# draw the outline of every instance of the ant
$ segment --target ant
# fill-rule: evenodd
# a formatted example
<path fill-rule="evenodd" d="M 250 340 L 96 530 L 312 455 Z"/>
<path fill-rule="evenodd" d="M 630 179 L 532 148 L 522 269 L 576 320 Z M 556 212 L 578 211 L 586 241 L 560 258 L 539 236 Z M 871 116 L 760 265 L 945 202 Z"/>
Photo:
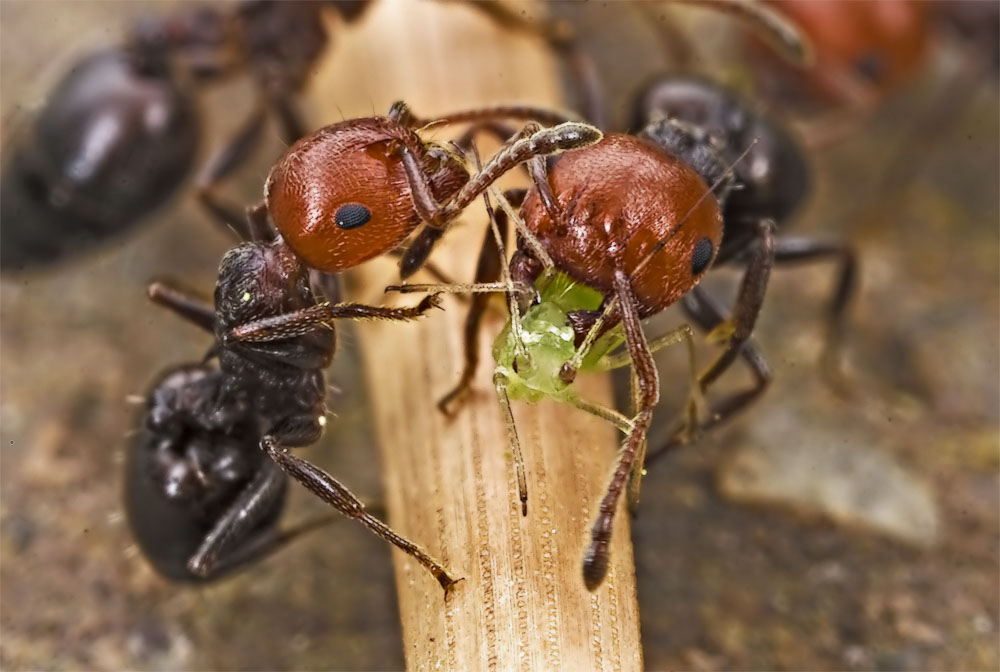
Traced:
<path fill-rule="evenodd" d="M 746 99 L 707 78 L 674 74 L 656 78 L 643 87 L 635 98 L 632 124 L 642 128 L 660 118 L 674 119 L 697 126 L 733 168 L 737 188 L 730 193 L 723 206 L 725 230 L 715 265 L 746 265 L 753 256 L 757 243 L 756 225 L 762 219 L 770 219 L 779 228 L 790 220 L 809 194 L 812 180 L 809 163 L 797 140 L 778 123 L 758 110 Z M 838 264 L 834 291 L 828 303 L 826 333 L 820 369 L 835 390 L 847 392 L 840 370 L 840 356 L 846 313 L 857 284 L 857 253 L 847 242 L 781 235 L 774 239 L 774 263 L 781 265 L 832 260 Z M 703 330 L 719 335 L 740 319 L 731 318 L 705 288 L 695 287 L 680 303 L 688 317 Z M 754 374 L 755 385 L 735 401 L 741 409 L 763 393 L 771 379 L 769 368 L 754 342 L 745 338 L 741 351 L 731 353 L 731 357 L 741 356 Z M 677 147 L 692 165 L 699 165 L 698 146 L 687 149 Z M 736 161 L 738 154 L 752 141 L 756 141 L 741 161 Z M 722 373 L 723 369 L 715 372 L 713 379 Z"/>
<path fill-rule="evenodd" d="M 228 251 L 221 262 L 213 307 L 166 283 L 150 284 L 149 298 L 215 336 L 210 355 L 218 360 L 218 369 L 205 364 L 172 368 L 154 388 L 147 403 L 146 426 L 132 450 L 127 489 L 128 515 L 141 547 L 164 575 L 181 580 L 211 579 L 272 552 L 316 523 L 279 535 L 276 528 L 289 475 L 341 513 L 356 520 L 421 563 L 447 592 L 458 580 L 428 553 L 367 512 L 363 503 L 331 475 L 288 451 L 317 442 L 326 425 L 326 386 L 324 370 L 333 359 L 336 344 L 334 326 L 337 319 L 377 319 L 403 321 L 418 319 L 440 303 L 432 294 L 410 309 L 317 301 L 307 268 L 260 217 L 250 221 L 251 240 Z"/>
<path fill-rule="evenodd" d="M 266 115 L 276 116 L 287 143 L 305 134 L 305 127 L 291 97 L 303 90 L 308 76 L 327 43 L 320 3 L 256 0 L 220 9 L 201 7 L 161 19 L 146 18 L 134 24 L 124 44 L 86 56 L 70 70 L 52 91 L 24 143 L 19 143 L 3 172 L 3 228 L 0 264 L 8 271 L 53 263 L 133 227 L 169 198 L 192 170 L 199 143 L 201 121 L 192 95 L 197 88 L 246 71 L 256 79 L 260 101 L 234 139 L 213 159 L 201 181 L 203 191 L 242 162 L 261 138 Z M 363 3 L 341 2 L 327 4 L 349 22 L 357 17 Z"/>
<path fill-rule="evenodd" d="M 416 319 L 438 304 L 434 295 L 408 310 L 316 301 L 313 286 L 334 297 L 327 274 L 350 267 L 396 247 L 422 220 L 445 227 L 466 204 L 505 172 L 531 158 L 590 144 L 602 137 L 599 131 L 585 124 L 566 122 L 548 130 L 531 123 L 471 179 L 459 154 L 447 147 L 421 140 L 412 127 L 418 123 L 404 103 L 396 103 L 387 117 L 348 120 L 325 128 L 295 144 L 277 164 L 266 182 L 264 202 L 248 209 L 245 222 L 230 224 L 249 241 L 229 251 L 221 262 L 214 309 L 167 285 L 154 282 L 149 291 L 151 299 L 215 335 L 212 355 L 218 359 L 220 372 L 209 408 L 203 387 L 190 392 L 200 403 L 193 414 L 196 429 L 215 432 L 217 444 L 245 441 L 258 442 L 271 461 L 247 463 L 247 469 L 257 473 L 237 498 L 210 511 L 220 516 L 185 565 L 187 572 L 203 577 L 213 569 L 201 561 L 205 544 L 232 544 L 234 535 L 257 548 L 257 529 L 239 521 L 253 518 L 247 507 L 265 505 L 252 487 L 264 487 L 268 464 L 275 464 L 341 512 L 358 520 L 420 561 L 447 591 L 456 581 L 434 558 L 365 512 L 362 503 L 330 475 L 289 453 L 286 448 L 312 444 L 320 437 L 325 423 L 325 370 L 335 350 L 333 319 Z M 447 121 L 487 118 L 502 114 L 555 116 L 545 111 L 519 107 L 459 112 Z M 255 433 L 245 431 L 244 426 L 264 428 Z M 441 207 L 435 199 L 448 198 Z"/>
<path fill-rule="evenodd" d="M 509 417 L 515 458 L 519 462 L 518 442 L 508 402 L 553 398 L 609 420 L 627 436 L 595 522 L 583 567 L 584 583 L 593 591 L 606 573 L 613 517 L 622 490 L 627 488 L 630 507 L 637 503 L 640 473 L 645 461 L 645 437 L 658 396 L 658 378 L 651 352 L 683 340 L 688 344 L 693 380 L 685 413 L 667 442 L 649 460 L 728 420 L 762 394 L 771 378 L 767 362 L 751 337 L 774 264 L 834 258 L 840 261 L 837 288 L 830 304 L 826 362 L 835 362 L 845 311 L 857 279 L 854 250 L 842 243 L 776 236 L 776 226 L 793 214 L 809 189 L 808 167 L 802 152 L 788 133 L 741 98 L 707 79 L 672 75 L 653 82 L 637 97 L 636 120 L 642 130 L 635 135 L 609 134 L 598 144 L 560 157 L 548 171 L 537 161 L 530 165 L 534 185 L 529 192 L 510 192 L 499 200 L 503 210 L 496 216 L 493 258 L 501 258 L 508 217 L 514 218 L 520 238 L 508 270 L 481 255 L 476 285 L 453 290 L 497 291 L 496 277 L 511 299 L 510 318 L 493 346 L 497 396 Z M 584 401 L 571 388 L 578 371 L 599 371 L 632 365 L 634 417 Z M 690 319 L 725 345 L 710 367 L 696 376 L 692 331 L 687 324 L 647 343 L 640 321 L 679 301 Z M 746 267 L 731 315 L 698 282 L 711 267 L 731 263 Z M 443 411 L 468 388 L 478 362 L 476 338 L 487 303 L 475 299 L 466 326 L 465 365 L 459 384 L 440 401 Z M 737 358 L 742 358 L 756 378 L 751 388 L 729 393 L 711 405 L 701 419 L 702 397 Z M 405 292 L 447 289 L 433 285 L 407 285 L 388 288 Z M 519 494 L 525 511 L 524 475 L 519 473 Z M 518 214 L 509 202 L 522 204 Z"/>
<path fill-rule="evenodd" d="M 734 183 L 724 159 L 701 129 L 665 119 L 648 125 L 641 136 L 608 133 L 600 143 L 562 156 L 547 172 L 540 158 L 531 162 L 532 189 L 499 195 L 503 213 L 494 216 L 493 262 L 481 255 L 475 286 L 402 285 L 386 289 L 402 291 L 507 291 L 511 316 L 494 345 L 496 394 L 508 417 L 518 474 L 519 494 L 525 515 L 527 497 L 518 441 L 509 401 L 552 399 L 571 404 L 611 422 L 627 435 L 598 514 L 583 563 L 583 581 L 590 591 L 598 587 L 607 573 L 613 519 L 621 493 L 628 486 L 630 502 L 636 501 L 648 427 L 659 396 L 659 380 L 651 351 L 686 340 L 692 365 L 692 390 L 686 414 L 687 432 L 697 432 L 701 391 L 712 381 L 695 380 L 693 333 L 686 325 L 648 343 L 640 321 L 665 309 L 695 287 L 713 262 L 723 238 L 722 206 Z M 757 245 L 740 295 L 737 313 L 741 320 L 725 353 L 710 370 L 728 367 L 729 351 L 738 353 L 756 319 L 773 260 L 773 222 L 761 220 L 755 230 Z M 604 370 L 632 365 L 634 417 L 580 399 L 571 386 L 579 370 Z M 464 371 L 458 386 L 441 401 L 443 407 L 467 390 L 477 363 L 476 340 L 486 305 L 475 301 L 467 321 Z M 501 262 L 508 217 L 514 220 L 520 238 L 508 270 Z M 694 148 L 700 163 L 691 166 L 683 157 Z M 725 414 L 726 401 L 713 410 L 713 417 Z M 488 282 L 500 275 L 502 283 Z M 624 342 L 624 352 L 613 352 Z"/>
<path fill-rule="evenodd" d="M 259 421 L 243 404 L 220 410 L 216 405 L 223 378 L 218 368 L 206 362 L 174 366 L 162 373 L 148 394 L 142 422 L 128 452 L 125 483 L 125 506 L 132 535 L 154 569 L 173 581 L 197 582 L 214 580 L 271 554 L 302 534 L 325 524 L 328 519 L 317 520 L 280 533 L 276 528 L 286 500 L 287 478 L 258 448 L 260 437 Z"/>
<path fill-rule="evenodd" d="M 857 122 L 883 105 L 893 92 L 899 90 L 929 68 L 933 47 L 945 47 L 949 51 L 943 85 L 933 92 L 933 97 L 917 112 L 887 170 L 878 193 L 894 190 L 908 182 L 916 164 L 910 146 L 918 144 L 926 151 L 927 141 L 941 136 L 940 129 L 948 124 L 979 89 L 985 74 L 995 83 L 1000 60 L 1000 6 L 995 2 L 952 0 L 929 2 L 902 0 L 895 2 L 850 2 L 839 0 L 768 0 L 768 4 L 798 26 L 814 47 L 815 64 L 806 70 L 790 68 L 761 49 L 751 50 L 766 67 L 758 70 L 758 84 L 770 99 L 804 108 L 813 118 L 802 124 L 811 145 L 822 146 L 844 138 L 857 126 Z"/>

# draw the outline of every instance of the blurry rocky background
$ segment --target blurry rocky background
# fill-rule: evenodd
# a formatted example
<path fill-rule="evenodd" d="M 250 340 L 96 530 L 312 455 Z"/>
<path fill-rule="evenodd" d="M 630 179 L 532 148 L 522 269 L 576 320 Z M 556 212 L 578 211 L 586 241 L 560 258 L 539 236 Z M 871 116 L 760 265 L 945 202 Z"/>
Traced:
<path fill-rule="evenodd" d="M 927 138 L 908 137 L 907 126 L 941 89 L 949 58 L 947 52 L 873 118 L 859 123 L 845 140 L 813 154 L 819 178 L 815 195 L 794 223 L 795 231 L 847 237 L 860 249 L 862 277 L 844 351 L 852 394 L 835 396 L 817 372 L 823 304 L 831 288 L 832 267 L 776 270 L 756 337 L 774 369 L 774 383 L 763 399 L 734 423 L 650 467 L 634 532 L 645 662 L 649 669 L 996 669 L 1000 545 L 998 327 L 1000 253 L 997 81 L 988 81 Z M 403 663 L 388 547 L 354 524 L 337 524 L 234 578 L 206 588 L 175 587 L 152 573 L 131 543 L 120 506 L 122 458 L 138 410 L 128 404 L 168 364 L 199 359 L 207 345 L 205 336 L 145 302 L 143 286 L 151 277 L 169 275 L 210 293 L 218 260 L 231 242 L 182 196 L 132 235 L 62 267 L 0 280 L 0 451 L 0 589 L 0 667 L 15 669 L 394 669 Z M 140 14 L 168 12 L 170 3 L 26 3 L 0 2 L 0 96 L 5 153 L 50 86 L 82 53 L 119 40 L 125 23 Z M 331 379 L 341 390 L 330 402 L 337 415 L 326 438 L 306 454 L 367 497 L 379 496 L 378 470 L 352 329 L 343 329 Z M 571 17 L 605 71 L 618 120 L 634 87 L 666 64 L 642 13 L 620 5 L 558 9 Z M 246 81 L 236 81 L 202 95 L 207 151 L 234 130 L 253 97 Z M 721 51 L 733 42 L 695 16 L 690 30 L 717 62 L 696 64 L 739 82 L 744 68 Z M 664 402 L 658 419 L 670 420 L 688 384 L 681 350 L 660 355 Z M 269 163 L 282 149 L 275 137 L 229 191 L 247 203 L 257 198 Z M 910 183 L 888 192 L 880 189 L 882 174 L 902 143 L 919 146 Z M 322 505 L 293 488 L 289 522 L 323 511 Z M 730 297 L 738 277 L 722 270 L 709 279 L 712 289 Z M 671 310 L 648 327 L 651 334 L 683 320 Z M 340 118 L 337 110 L 311 110 L 316 125 Z M 329 57 L 351 33 L 337 29 Z M 727 384 L 746 382 L 737 363 Z"/>

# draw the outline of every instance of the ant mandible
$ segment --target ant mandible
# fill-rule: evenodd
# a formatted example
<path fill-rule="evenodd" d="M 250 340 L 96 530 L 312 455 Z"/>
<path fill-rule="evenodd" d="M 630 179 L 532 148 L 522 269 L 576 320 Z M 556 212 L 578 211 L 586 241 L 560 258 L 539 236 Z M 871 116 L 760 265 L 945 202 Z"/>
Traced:
<path fill-rule="evenodd" d="M 210 354 L 218 359 L 218 370 L 203 365 L 175 368 L 153 389 L 146 418 L 146 431 L 133 448 L 126 505 L 139 543 L 158 569 L 174 579 L 208 579 L 269 553 L 312 525 L 280 536 L 275 530 L 285 490 L 284 472 L 341 513 L 361 523 L 420 562 L 447 592 L 458 580 L 437 560 L 366 511 L 363 503 L 331 475 L 289 452 L 288 448 L 311 445 L 321 437 L 326 423 L 325 373 L 335 353 L 334 322 L 339 319 L 413 320 L 438 305 L 437 297 L 430 295 L 413 308 L 393 308 L 316 300 L 307 266 L 268 227 L 259 210 L 248 226 L 253 239 L 230 250 L 221 261 L 214 308 L 163 282 L 149 286 L 149 298 L 215 336 Z"/>

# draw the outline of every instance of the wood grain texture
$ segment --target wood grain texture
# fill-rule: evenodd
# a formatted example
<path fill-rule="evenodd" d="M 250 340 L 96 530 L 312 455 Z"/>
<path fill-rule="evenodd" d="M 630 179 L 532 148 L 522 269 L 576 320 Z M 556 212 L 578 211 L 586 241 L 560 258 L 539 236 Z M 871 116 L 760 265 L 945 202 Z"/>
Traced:
<path fill-rule="evenodd" d="M 390 522 L 397 530 L 421 544 L 464 579 L 446 599 L 436 581 L 411 558 L 394 551 L 407 664 L 410 670 L 634 670 L 642 668 L 635 577 L 627 514 L 617 515 L 611 567 L 606 583 L 592 595 L 584 589 L 580 564 L 594 515 L 610 471 L 618 443 L 614 428 L 577 410 L 552 403 L 514 406 L 528 474 L 529 513 L 521 517 L 505 424 L 492 389 L 490 344 L 502 325 L 497 317 L 487 322 L 481 345 L 482 364 L 469 401 L 453 421 L 438 413 L 434 402 L 456 382 L 461 366 L 464 303 L 448 297 L 444 311 L 410 325 L 367 323 L 359 326 L 382 463 Z M 346 117 L 386 112 L 392 100 L 405 99 L 419 116 L 471 106 L 518 101 L 555 105 L 559 103 L 555 64 L 537 39 L 503 32 L 475 10 L 458 3 L 379 2 L 358 28 L 341 32 L 328 66 L 314 81 L 314 95 L 323 110 L 340 110 Z M 473 205 L 432 258 L 457 278 L 470 278 L 485 224 L 480 204 Z M 394 265 L 381 260 L 357 272 L 361 300 L 383 302 L 381 288 L 397 279 Z M 610 402 L 609 384 L 602 378 L 582 379 L 579 384 L 587 399 Z M 447 130 L 431 134 L 446 139 Z M 539 6 L 526 5 L 529 15 Z"/>

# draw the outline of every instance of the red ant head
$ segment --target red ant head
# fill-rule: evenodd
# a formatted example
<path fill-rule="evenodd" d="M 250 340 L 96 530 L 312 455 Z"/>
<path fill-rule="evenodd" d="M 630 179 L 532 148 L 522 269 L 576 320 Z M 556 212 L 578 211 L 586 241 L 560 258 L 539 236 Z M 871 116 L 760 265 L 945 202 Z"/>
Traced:
<path fill-rule="evenodd" d="M 329 272 L 339 272 L 394 249 L 420 224 L 402 162 L 404 150 L 414 155 L 427 175 L 435 197 L 441 199 L 456 192 L 468 179 L 468 174 L 458 156 L 424 143 L 414 131 L 387 118 L 376 117 L 346 121 L 323 128 L 292 146 L 273 168 L 267 182 L 265 195 L 269 212 L 275 227 L 287 243 L 310 267 Z"/>
<path fill-rule="evenodd" d="M 724 231 L 718 201 L 698 173 L 680 159 L 645 140 L 623 134 L 609 134 L 597 145 L 563 155 L 549 173 L 549 181 L 563 215 L 565 230 L 550 219 L 535 190 L 529 192 L 522 211 L 525 222 L 538 236 L 561 271 L 603 292 L 610 293 L 616 269 L 629 274 L 643 317 L 657 313 L 691 290 L 699 281 L 714 259 Z"/>
<path fill-rule="evenodd" d="M 862 96 L 869 97 L 882 94 L 903 82 L 919 68 L 926 54 L 929 32 L 928 3 L 917 1 L 872 2 L 848 0 L 771 0 L 771 4 L 798 25 L 813 43 L 816 57 L 815 68 L 805 73 L 810 87 L 822 95 L 837 100 L 848 100 Z"/>

